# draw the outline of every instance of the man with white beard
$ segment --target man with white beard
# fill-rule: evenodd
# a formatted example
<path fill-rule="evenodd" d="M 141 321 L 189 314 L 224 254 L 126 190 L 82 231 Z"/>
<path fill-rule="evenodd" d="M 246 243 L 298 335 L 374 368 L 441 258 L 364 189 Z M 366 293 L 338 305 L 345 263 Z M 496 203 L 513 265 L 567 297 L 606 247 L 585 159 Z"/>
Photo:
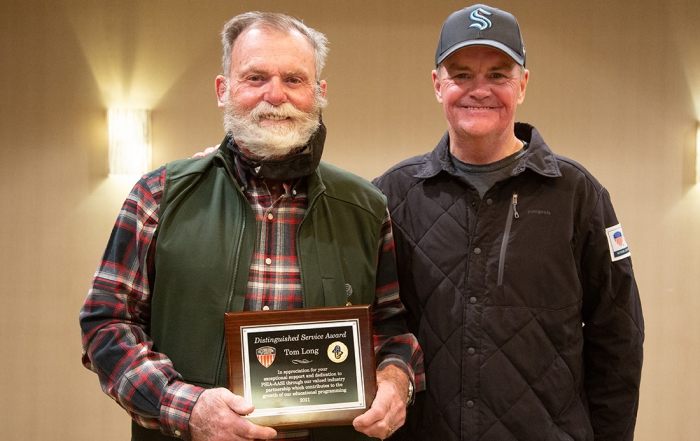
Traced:
<path fill-rule="evenodd" d="M 143 176 L 125 201 L 80 315 L 84 365 L 98 374 L 102 388 L 132 416 L 132 440 L 184 439 L 188 440 L 323 439 L 345 440 L 389 437 L 404 422 L 406 407 L 414 391 L 424 389 L 423 356 L 413 335 L 407 332 L 398 291 L 391 225 L 384 196 L 367 181 L 320 161 L 326 132 L 321 120 L 327 85 L 319 76 L 327 54 L 326 37 L 289 16 L 270 13 L 246 13 L 233 18 L 223 29 L 223 75 L 216 77 L 216 92 L 228 133 L 217 152 L 205 158 L 173 162 Z M 348 304 L 372 304 L 378 390 L 370 409 L 353 421 L 353 427 L 325 427 L 281 433 L 242 418 L 254 410 L 252 405 L 227 389 L 227 369 L 224 360 L 224 312 L 339 306 Z"/>

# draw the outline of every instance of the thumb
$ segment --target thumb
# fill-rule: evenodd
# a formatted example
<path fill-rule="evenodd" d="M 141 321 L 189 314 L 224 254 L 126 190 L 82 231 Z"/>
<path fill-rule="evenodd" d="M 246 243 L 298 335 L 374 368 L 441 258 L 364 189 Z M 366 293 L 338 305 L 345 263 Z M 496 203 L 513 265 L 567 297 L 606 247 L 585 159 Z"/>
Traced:
<path fill-rule="evenodd" d="M 254 406 L 250 403 L 245 400 L 242 396 L 236 395 L 227 389 L 223 389 L 221 397 L 228 407 L 236 413 L 240 415 L 246 415 L 254 411 Z"/>

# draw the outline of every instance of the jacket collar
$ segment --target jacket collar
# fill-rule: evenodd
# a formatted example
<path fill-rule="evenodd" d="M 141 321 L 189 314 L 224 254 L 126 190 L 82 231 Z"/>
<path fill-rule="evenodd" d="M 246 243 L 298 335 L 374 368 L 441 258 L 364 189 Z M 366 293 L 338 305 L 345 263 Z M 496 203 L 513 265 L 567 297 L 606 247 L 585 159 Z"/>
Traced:
<path fill-rule="evenodd" d="M 547 145 L 535 127 L 525 123 L 515 123 L 514 131 L 517 138 L 529 144 L 526 151 L 512 172 L 513 177 L 528 169 L 546 177 L 560 177 L 561 175 L 555 155 Z M 421 179 L 431 178 L 443 171 L 451 175 L 455 175 L 455 168 L 449 152 L 449 136 L 446 132 L 433 151 L 427 156 L 425 164 L 414 177 Z"/>

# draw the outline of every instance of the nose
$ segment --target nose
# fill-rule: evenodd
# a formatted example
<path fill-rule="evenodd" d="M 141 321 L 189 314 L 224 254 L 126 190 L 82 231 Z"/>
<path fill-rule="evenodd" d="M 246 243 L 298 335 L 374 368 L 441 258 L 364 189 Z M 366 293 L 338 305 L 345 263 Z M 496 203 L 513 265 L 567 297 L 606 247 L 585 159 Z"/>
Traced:
<path fill-rule="evenodd" d="M 264 100 L 273 105 L 277 106 L 287 102 L 287 95 L 285 87 L 281 78 L 277 77 L 272 77 L 265 86 L 265 91 L 263 97 Z"/>
<path fill-rule="evenodd" d="M 480 100 L 485 98 L 490 95 L 490 91 L 489 84 L 486 78 L 482 76 L 478 75 L 474 80 L 471 87 L 470 92 L 470 96 L 475 99 Z"/>

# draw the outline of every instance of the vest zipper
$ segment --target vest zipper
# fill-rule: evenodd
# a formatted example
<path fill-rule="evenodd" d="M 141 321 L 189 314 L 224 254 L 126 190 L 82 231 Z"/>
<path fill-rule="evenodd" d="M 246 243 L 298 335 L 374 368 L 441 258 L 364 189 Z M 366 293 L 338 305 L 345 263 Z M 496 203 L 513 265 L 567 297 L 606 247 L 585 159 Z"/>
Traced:
<path fill-rule="evenodd" d="M 497 285 L 499 286 L 503 284 L 504 271 L 505 259 L 510 232 L 513 219 L 519 219 L 519 214 L 517 211 L 517 204 L 518 196 L 516 192 L 514 192 L 512 198 L 512 202 L 510 205 L 500 250 Z"/>
<path fill-rule="evenodd" d="M 299 242 L 300 232 L 302 226 L 310 214 L 312 206 L 315 202 L 316 198 L 315 200 L 308 202 L 307 209 L 301 221 L 297 227 L 295 234 L 295 245 L 297 252 L 297 260 L 300 273 L 300 288 L 301 292 L 302 304 L 301 308 L 306 308 L 307 301 L 306 300 L 304 278 L 303 272 L 301 270 L 303 257 L 301 251 L 302 249 Z"/>
<path fill-rule="evenodd" d="M 222 368 L 224 364 L 226 352 L 226 341 L 225 336 L 222 342 L 219 360 L 217 366 L 215 380 L 215 386 L 225 387 L 226 385 L 219 384 L 219 380 Z M 227 312 L 231 310 L 231 306 L 234 295 L 238 273 L 238 266 L 234 263 L 233 267 L 232 288 L 229 294 L 226 309 Z M 243 234 L 240 234 L 234 261 L 238 261 L 241 251 L 243 240 Z M 245 231 L 246 225 L 246 210 L 240 210 L 242 221 L 241 232 Z M 242 196 L 239 192 L 239 197 L 243 197 Z"/>

